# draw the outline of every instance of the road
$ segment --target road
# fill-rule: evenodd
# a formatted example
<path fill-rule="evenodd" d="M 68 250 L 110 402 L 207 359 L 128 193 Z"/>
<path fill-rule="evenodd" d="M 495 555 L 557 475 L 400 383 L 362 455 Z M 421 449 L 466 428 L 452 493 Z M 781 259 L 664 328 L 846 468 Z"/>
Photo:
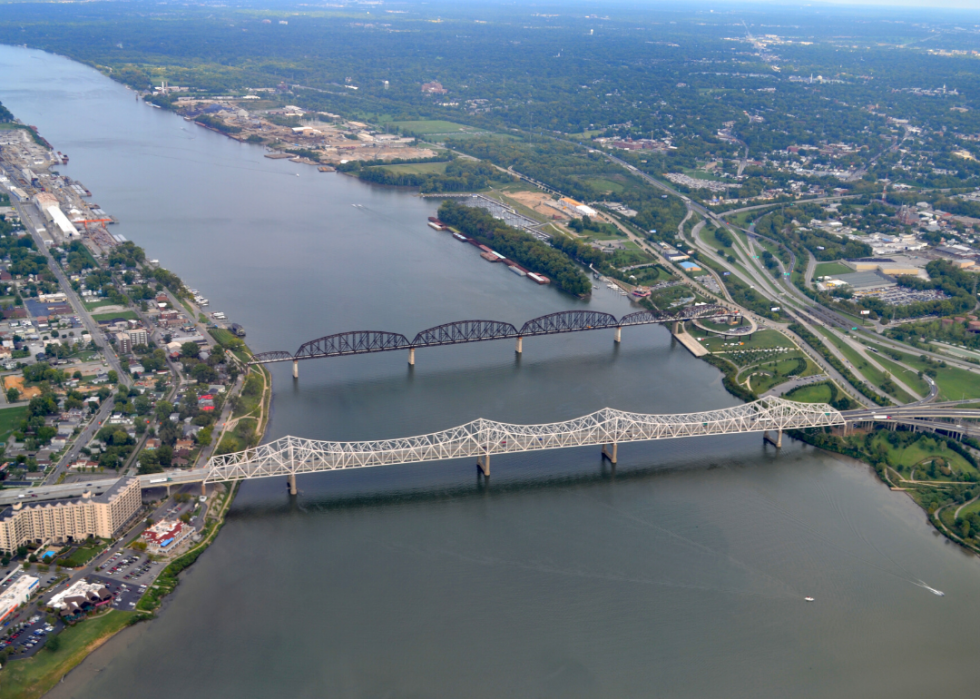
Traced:
<path fill-rule="evenodd" d="M 101 349 L 109 364 L 117 372 L 120 382 L 129 385 L 132 379 L 122 369 L 119 361 L 115 354 L 109 346 L 102 331 L 88 313 L 83 304 L 75 292 L 60 266 L 54 259 L 50 251 L 36 230 L 44 226 L 34 205 L 12 201 L 26 227 L 30 232 L 39 250 L 47 259 L 49 267 L 57 279 L 60 286 L 66 295 L 70 304 L 97 346 Z"/>

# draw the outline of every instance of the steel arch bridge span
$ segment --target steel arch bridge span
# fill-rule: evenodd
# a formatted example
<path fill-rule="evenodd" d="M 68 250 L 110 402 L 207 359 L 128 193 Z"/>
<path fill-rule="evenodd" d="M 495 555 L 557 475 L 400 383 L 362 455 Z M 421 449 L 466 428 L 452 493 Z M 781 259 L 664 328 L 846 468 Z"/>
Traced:
<path fill-rule="evenodd" d="M 303 344 L 290 359 L 294 360 L 388 351 L 411 348 L 411 343 L 404 335 L 383 331 L 350 331 L 320 338 Z"/>
<path fill-rule="evenodd" d="M 286 476 L 293 478 L 298 474 L 466 458 L 478 459 L 485 474 L 489 476 L 489 457 L 493 455 L 589 446 L 613 446 L 611 460 L 615 461 L 615 446 L 621 443 L 714 435 L 772 431 L 845 425 L 844 415 L 827 405 L 795 403 L 778 398 L 765 398 L 754 402 L 724 409 L 697 413 L 657 415 L 626 412 L 608 408 L 564 422 L 536 425 L 516 425 L 480 419 L 449 429 L 421 436 L 361 442 L 334 442 L 311 440 L 288 436 L 246 451 L 212 457 L 209 461 L 204 480 L 209 483 Z"/>
<path fill-rule="evenodd" d="M 518 330 L 510 323 L 488 320 L 465 320 L 445 324 L 424 330 L 417 334 L 411 343 L 413 347 L 425 347 L 512 338 L 518 337 Z"/>

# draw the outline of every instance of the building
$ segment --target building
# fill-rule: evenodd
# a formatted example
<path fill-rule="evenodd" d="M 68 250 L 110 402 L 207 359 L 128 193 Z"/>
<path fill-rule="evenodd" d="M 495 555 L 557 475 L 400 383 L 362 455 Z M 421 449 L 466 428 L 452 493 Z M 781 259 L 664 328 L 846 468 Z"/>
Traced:
<path fill-rule="evenodd" d="M 436 94 L 440 95 L 447 94 L 448 91 L 442 86 L 442 84 L 436 81 L 425 83 L 420 87 L 423 94 Z"/>
<path fill-rule="evenodd" d="M 836 276 L 835 280 L 843 283 L 849 286 L 856 292 L 869 292 L 875 290 L 881 290 L 897 286 L 897 282 L 893 279 L 883 274 L 876 270 L 870 271 L 857 272 Z"/>
<path fill-rule="evenodd" d="M 131 342 L 133 346 L 140 345 L 148 345 L 148 335 L 146 330 L 140 327 L 129 329 L 128 333 Z"/>
<path fill-rule="evenodd" d="M 192 534 L 195 529 L 177 520 L 162 520 L 162 521 L 145 530 L 141 535 L 142 540 L 147 543 L 148 550 L 153 553 L 160 553 L 174 548 L 182 541 Z"/>
<path fill-rule="evenodd" d="M 10 552 L 29 542 L 42 543 L 49 540 L 60 543 L 82 540 L 94 536 L 109 539 L 139 511 L 142 504 L 139 480 L 135 478 L 121 478 L 104 492 L 93 496 L 91 492 L 85 492 L 79 497 L 31 504 L 23 502 L 18 502 L 0 511 L 0 550 Z"/>
<path fill-rule="evenodd" d="M 0 623 L 5 620 L 22 605 L 27 603 L 32 593 L 38 588 L 39 582 L 38 578 L 27 575 L 23 575 L 13 581 L 10 585 L 0 596 Z"/>
<path fill-rule="evenodd" d="M 129 333 L 125 332 L 115 333 L 117 349 L 120 354 L 126 354 L 132 351 L 133 343 L 132 339 Z"/>
<path fill-rule="evenodd" d="M 75 616 L 92 610 L 110 603 L 114 596 L 101 582 L 89 582 L 83 579 L 75 582 L 70 587 L 54 596 L 48 603 L 49 607 L 59 610 L 62 616 Z"/>

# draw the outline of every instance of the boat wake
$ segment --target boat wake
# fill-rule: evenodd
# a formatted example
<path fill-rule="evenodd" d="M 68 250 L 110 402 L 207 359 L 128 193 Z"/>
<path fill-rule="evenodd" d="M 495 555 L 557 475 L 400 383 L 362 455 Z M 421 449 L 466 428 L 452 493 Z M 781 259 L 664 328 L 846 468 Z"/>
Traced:
<path fill-rule="evenodd" d="M 923 588 L 931 592 L 935 595 L 940 597 L 944 597 L 945 593 L 930 586 L 926 584 L 923 581 L 919 580 L 917 582 L 913 581 L 915 585 Z"/>

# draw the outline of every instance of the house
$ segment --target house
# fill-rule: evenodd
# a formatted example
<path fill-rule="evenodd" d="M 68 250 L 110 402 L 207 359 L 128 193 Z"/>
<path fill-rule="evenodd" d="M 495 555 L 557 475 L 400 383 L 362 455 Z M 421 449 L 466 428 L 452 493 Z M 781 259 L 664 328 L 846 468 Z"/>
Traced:
<path fill-rule="evenodd" d="M 154 438 L 150 438 L 146 440 L 145 450 L 154 450 L 158 449 L 161 445 L 160 439 Z"/>

